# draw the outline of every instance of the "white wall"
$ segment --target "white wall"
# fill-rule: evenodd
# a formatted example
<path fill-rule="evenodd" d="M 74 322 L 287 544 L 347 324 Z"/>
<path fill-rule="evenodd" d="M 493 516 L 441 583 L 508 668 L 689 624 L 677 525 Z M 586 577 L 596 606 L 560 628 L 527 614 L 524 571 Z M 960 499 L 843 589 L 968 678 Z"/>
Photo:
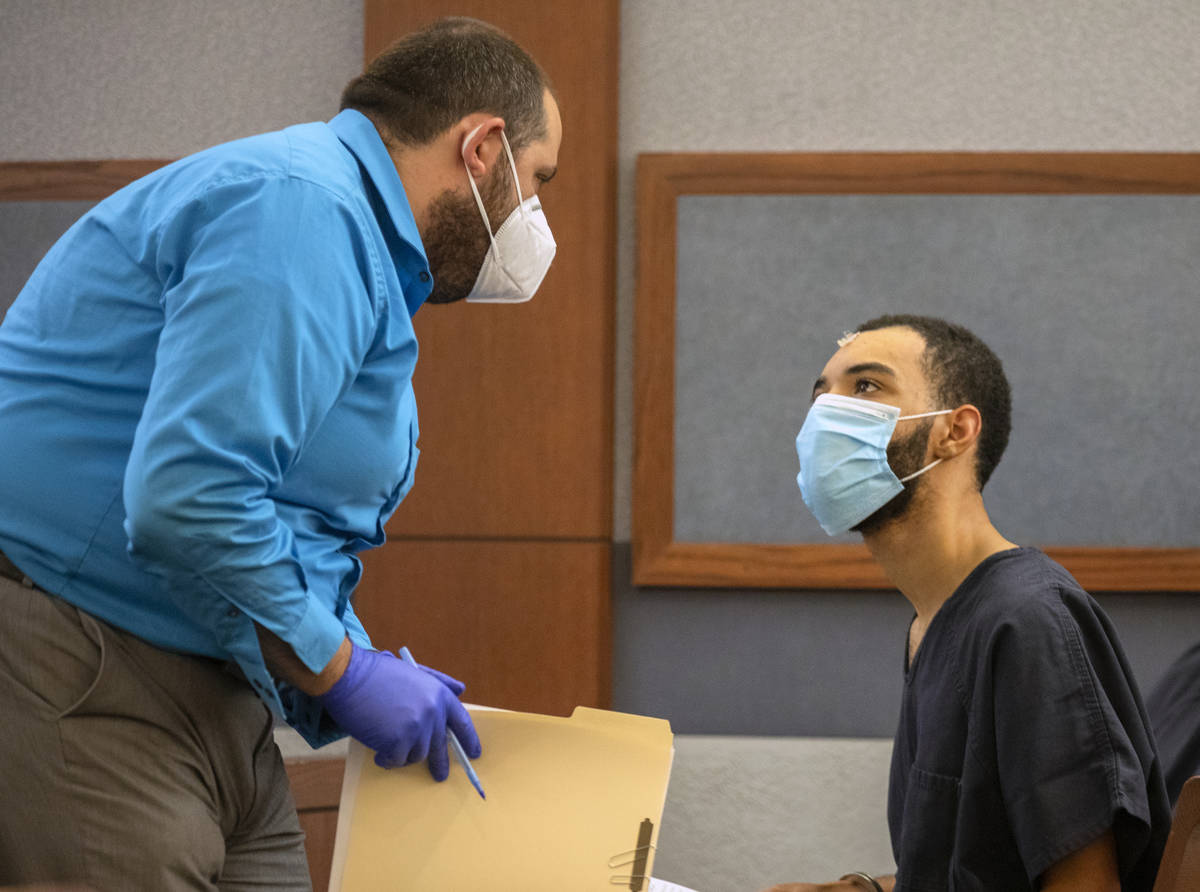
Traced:
<path fill-rule="evenodd" d="M 151 0 L 0 0 L 0 160 L 59 160 L 85 158 L 175 157 L 227 140 L 310 120 L 325 120 L 336 114 L 341 88 L 363 67 L 363 0 L 205 0 L 198 2 Z"/>
<path fill-rule="evenodd" d="M 618 309 L 617 327 L 615 540 L 629 540 L 632 445 L 632 335 L 634 224 L 634 162 L 640 152 L 687 151 L 1084 150 L 1200 150 L 1200 4 L 1193 0 L 675 0 L 626 0 L 622 7 Z"/>

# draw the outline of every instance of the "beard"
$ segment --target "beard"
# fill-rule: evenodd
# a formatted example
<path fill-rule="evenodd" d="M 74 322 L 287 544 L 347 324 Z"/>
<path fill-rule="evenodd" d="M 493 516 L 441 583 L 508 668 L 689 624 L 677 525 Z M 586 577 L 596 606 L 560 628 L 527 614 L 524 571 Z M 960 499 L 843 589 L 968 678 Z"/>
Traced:
<path fill-rule="evenodd" d="M 887 447 L 887 459 L 889 465 L 898 478 L 903 478 L 921 469 L 924 465 L 926 447 L 933 420 L 927 419 L 907 437 L 893 440 Z M 892 499 L 850 530 L 866 535 L 877 533 L 885 527 L 904 518 L 911 509 L 914 497 L 924 481 L 923 475 L 903 484 L 904 489 Z"/>
<path fill-rule="evenodd" d="M 438 304 L 456 302 L 468 296 L 478 276 L 486 255 L 491 246 L 491 240 L 469 187 L 467 191 L 446 189 L 431 202 L 427 230 L 422 237 L 434 284 L 427 302 Z M 512 177 L 505 164 L 496 164 L 492 178 L 481 185 L 480 194 L 489 219 L 497 228 L 506 220 L 513 208 L 504 209 L 514 194 Z"/>

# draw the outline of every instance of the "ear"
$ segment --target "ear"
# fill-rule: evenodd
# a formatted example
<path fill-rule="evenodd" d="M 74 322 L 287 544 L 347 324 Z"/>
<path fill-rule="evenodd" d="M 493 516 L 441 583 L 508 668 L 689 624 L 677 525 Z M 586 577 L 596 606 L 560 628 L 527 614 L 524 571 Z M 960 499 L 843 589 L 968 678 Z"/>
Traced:
<path fill-rule="evenodd" d="M 500 136 L 505 127 L 505 121 L 501 118 L 480 113 L 476 113 L 465 117 L 453 128 L 456 135 L 455 143 L 470 174 L 477 179 L 485 178 L 497 163 L 505 156 Z"/>
<path fill-rule="evenodd" d="M 982 429 L 982 420 L 980 412 L 974 405 L 966 404 L 959 407 L 943 418 L 946 422 L 943 435 L 934 439 L 932 446 L 934 456 L 940 459 L 949 459 L 968 451 L 977 441 Z"/>

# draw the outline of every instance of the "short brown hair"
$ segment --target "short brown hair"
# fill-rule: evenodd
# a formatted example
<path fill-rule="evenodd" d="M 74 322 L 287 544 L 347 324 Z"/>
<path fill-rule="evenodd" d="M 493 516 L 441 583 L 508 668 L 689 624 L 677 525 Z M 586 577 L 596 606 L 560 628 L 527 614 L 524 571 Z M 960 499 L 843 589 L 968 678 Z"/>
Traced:
<path fill-rule="evenodd" d="M 547 131 L 543 97 L 550 84 L 540 66 L 504 32 L 484 22 L 464 17 L 443 18 L 398 40 L 372 60 L 363 73 L 348 83 L 341 97 L 341 109 L 353 108 L 371 119 L 386 140 L 412 146 L 425 145 L 467 115 L 483 111 L 504 119 L 506 135 L 514 152 L 545 137 Z"/>

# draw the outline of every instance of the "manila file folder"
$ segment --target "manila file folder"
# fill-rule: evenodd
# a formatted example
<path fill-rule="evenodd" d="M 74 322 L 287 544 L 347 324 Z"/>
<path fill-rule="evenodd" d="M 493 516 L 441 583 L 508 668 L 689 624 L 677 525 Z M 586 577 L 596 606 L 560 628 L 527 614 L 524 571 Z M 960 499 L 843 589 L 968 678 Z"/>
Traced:
<path fill-rule="evenodd" d="M 579 707 L 567 718 L 471 707 L 471 714 L 483 746 L 482 756 L 473 762 L 488 798 L 481 799 L 459 764 L 451 757 L 449 779 L 436 784 L 423 764 L 388 770 L 377 768 L 370 750 L 352 741 L 342 791 L 330 887 L 331 892 L 474 892 L 480 890 L 535 892 L 646 890 L 674 752 L 672 732 L 666 720 Z"/>

